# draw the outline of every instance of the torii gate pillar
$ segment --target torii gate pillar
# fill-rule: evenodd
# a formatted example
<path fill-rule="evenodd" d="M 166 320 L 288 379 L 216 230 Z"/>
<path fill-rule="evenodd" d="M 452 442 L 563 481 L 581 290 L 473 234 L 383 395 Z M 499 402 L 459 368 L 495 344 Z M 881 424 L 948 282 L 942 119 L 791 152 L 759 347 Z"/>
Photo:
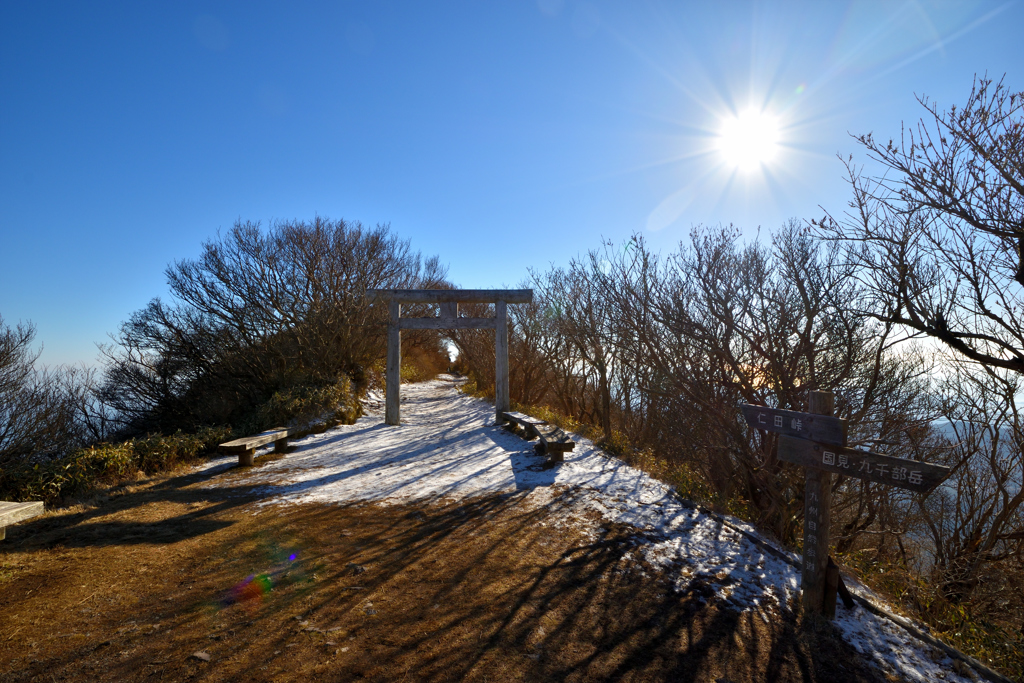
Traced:
<path fill-rule="evenodd" d="M 505 422 L 501 414 L 510 409 L 508 351 L 508 327 L 507 304 L 532 303 L 533 291 L 529 289 L 517 290 L 478 290 L 379 289 L 366 291 L 371 302 L 387 302 L 389 311 L 387 360 L 386 371 L 385 423 L 391 425 L 400 425 L 401 329 L 495 329 L 495 406 L 497 423 Z M 401 304 L 440 304 L 440 315 L 435 318 L 401 318 Z M 495 316 L 491 318 L 459 318 L 457 305 L 461 303 L 485 303 L 494 305 Z"/>

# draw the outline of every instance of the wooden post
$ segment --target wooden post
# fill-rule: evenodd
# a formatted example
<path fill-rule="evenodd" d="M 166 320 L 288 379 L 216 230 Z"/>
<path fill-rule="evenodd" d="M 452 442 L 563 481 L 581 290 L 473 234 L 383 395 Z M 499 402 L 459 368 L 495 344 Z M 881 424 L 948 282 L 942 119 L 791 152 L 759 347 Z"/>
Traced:
<path fill-rule="evenodd" d="M 840 579 L 839 569 L 830 556 L 828 557 L 823 596 L 823 602 L 822 611 L 825 618 L 831 621 L 835 618 L 836 608 L 836 601 Z"/>
<path fill-rule="evenodd" d="M 389 314 L 387 355 L 386 364 L 386 390 L 385 423 L 391 425 L 400 425 L 400 383 L 401 361 L 401 331 L 399 325 L 401 307 L 400 303 L 392 299 L 388 303 Z"/>
<path fill-rule="evenodd" d="M 802 580 L 802 601 L 805 614 L 823 613 L 826 571 L 829 554 L 829 539 L 831 484 L 832 474 L 821 469 L 805 467 L 805 493 Z M 824 391 L 810 391 L 809 414 L 832 416 L 834 411 L 834 394 Z"/>
<path fill-rule="evenodd" d="M 506 300 L 500 300 L 495 303 L 495 351 L 496 359 L 495 392 L 496 423 L 502 425 L 505 421 L 502 414 L 510 409 L 509 382 L 508 353 L 507 304 Z"/>
<path fill-rule="evenodd" d="M 249 448 L 239 454 L 239 465 L 241 466 L 250 467 L 254 465 L 255 448 Z"/>

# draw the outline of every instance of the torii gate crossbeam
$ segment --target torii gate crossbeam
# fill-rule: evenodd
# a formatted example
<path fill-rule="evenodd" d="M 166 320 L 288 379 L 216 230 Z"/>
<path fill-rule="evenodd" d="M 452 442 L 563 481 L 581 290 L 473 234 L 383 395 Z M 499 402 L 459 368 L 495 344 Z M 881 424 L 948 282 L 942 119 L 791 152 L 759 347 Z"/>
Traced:
<path fill-rule="evenodd" d="M 533 289 L 509 290 L 449 290 L 427 289 L 375 289 L 366 291 L 371 302 L 387 302 L 389 311 L 387 360 L 386 369 L 386 399 L 385 422 L 390 425 L 400 425 L 400 395 L 401 329 L 495 329 L 495 406 L 497 423 L 503 422 L 502 413 L 510 410 L 508 362 L 508 337 L 507 304 L 532 303 Z M 440 315 L 435 318 L 401 318 L 401 304 L 440 304 Z M 458 307 L 460 303 L 485 303 L 494 305 L 495 314 L 494 318 L 459 318 Z"/>

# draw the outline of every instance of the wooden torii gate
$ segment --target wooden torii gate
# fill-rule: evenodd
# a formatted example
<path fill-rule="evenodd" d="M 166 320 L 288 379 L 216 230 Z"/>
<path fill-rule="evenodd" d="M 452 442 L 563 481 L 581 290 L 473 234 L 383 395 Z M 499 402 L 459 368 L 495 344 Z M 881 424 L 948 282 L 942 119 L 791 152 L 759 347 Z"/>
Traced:
<path fill-rule="evenodd" d="M 377 289 L 367 290 L 367 296 L 371 302 L 387 302 L 389 311 L 387 360 L 386 369 L 386 399 L 385 422 L 390 425 L 400 425 L 400 399 L 401 329 L 495 329 L 495 406 L 497 423 L 504 422 L 502 414 L 510 409 L 508 364 L 508 337 L 507 304 L 532 303 L 533 289 L 506 290 Z M 401 304 L 440 304 L 439 317 L 401 318 Z M 458 305 L 471 303 L 494 304 L 495 316 L 491 318 L 459 317 Z"/>

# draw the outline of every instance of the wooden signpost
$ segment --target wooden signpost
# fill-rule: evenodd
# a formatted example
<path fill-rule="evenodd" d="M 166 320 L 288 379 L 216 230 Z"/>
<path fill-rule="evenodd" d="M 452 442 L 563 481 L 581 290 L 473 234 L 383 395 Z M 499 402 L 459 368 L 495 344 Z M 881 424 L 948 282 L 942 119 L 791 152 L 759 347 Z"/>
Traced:
<path fill-rule="evenodd" d="M 745 419 L 752 428 L 779 433 L 778 456 L 780 460 L 803 466 L 805 470 L 804 517 L 804 554 L 802 562 L 802 600 L 805 612 L 823 613 L 829 618 L 834 617 L 836 590 L 845 591 L 836 566 L 829 556 L 829 538 L 832 473 L 839 474 L 923 493 L 930 491 L 949 475 L 950 468 L 858 450 L 847 447 L 847 421 L 833 416 L 834 398 L 832 392 L 810 391 L 808 414 L 745 404 L 740 406 Z"/>

